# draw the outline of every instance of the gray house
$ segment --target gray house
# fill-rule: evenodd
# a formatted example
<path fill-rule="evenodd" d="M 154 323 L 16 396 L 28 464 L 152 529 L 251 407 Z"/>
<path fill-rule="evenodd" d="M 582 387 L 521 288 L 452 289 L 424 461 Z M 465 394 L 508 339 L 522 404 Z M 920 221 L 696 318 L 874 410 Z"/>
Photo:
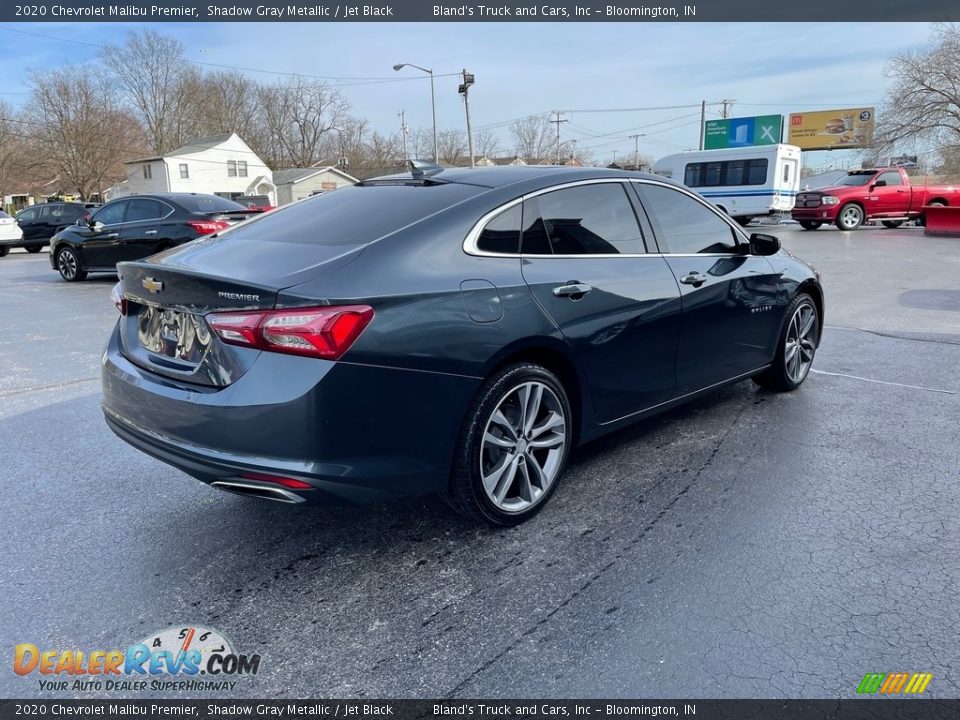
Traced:
<path fill-rule="evenodd" d="M 296 168 L 274 171 L 273 180 L 276 186 L 277 202 L 280 206 L 317 194 L 357 183 L 357 179 L 345 172 L 333 166 L 325 167 Z"/>

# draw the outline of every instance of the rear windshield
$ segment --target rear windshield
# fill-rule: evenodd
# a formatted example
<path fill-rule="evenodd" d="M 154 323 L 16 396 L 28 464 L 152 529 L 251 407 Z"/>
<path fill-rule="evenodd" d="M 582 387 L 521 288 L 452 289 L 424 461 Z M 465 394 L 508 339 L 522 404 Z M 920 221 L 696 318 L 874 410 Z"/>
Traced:
<path fill-rule="evenodd" d="M 234 227 L 229 232 L 230 239 L 242 236 L 246 239 L 269 242 L 273 241 L 323 245 L 362 245 L 373 241 L 486 190 L 469 184 L 437 184 L 433 185 L 379 185 L 347 187 L 308 198 Z"/>
<path fill-rule="evenodd" d="M 0 219 L 5 219 L 10 218 L 10 215 L 3 211 L 0 211 Z"/>
<path fill-rule="evenodd" d="M 198 195 L 194 196 L 182 196 L 174 198 L 176 202 L 188 211 L 193 212 L 207 213 L 218 212 L 234 212 L 240 210 L 246 210 L 246 207 L 228 199 L 212 195 Z"/>

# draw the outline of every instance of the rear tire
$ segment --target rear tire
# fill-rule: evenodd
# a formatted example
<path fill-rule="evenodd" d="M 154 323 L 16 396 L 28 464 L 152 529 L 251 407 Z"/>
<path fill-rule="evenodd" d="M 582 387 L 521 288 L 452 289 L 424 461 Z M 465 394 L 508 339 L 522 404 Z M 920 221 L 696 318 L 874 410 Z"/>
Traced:
<path fill-rule="evenodd" d="M 918 219 L 916 224 L 921 227 L 926 227 L 926 222 L 925 215 L 922 214 Z M 939 201 L 936 201 L 929 203 L 929 206 L 936 207 L 941 207 L 945 206 L 945 203 Z"/>
<path fill-rule="evenodd" d="M 733 218 L 741 227 L 746 227 L 754 218 L 750 216 L 740 216 Z"/>
<path fill-rule="evenodd" d="M 65 247 L 58 251 L 56 259 L 57 268 L 64 280 L 68 282 L 74 282 L 83 281 L 87 276 L 87 272 L 81 269 L 79 257 L 75 250 L 70 247 Z"/>
<path fill-rule="evenodd" d="M 865 219 L 864 209 L 856 203 L 847 203 L 841 207 L 837 215 L 835 223 L 840 230 L 849 231 L 855 230 L 862 226 Z"/>
<path fill-rule="evenodd" d="M 4 257 L 8 255 L 10 251 L 10 246 L 4 245 L 0 245 L 0 258 Z"/>
<path fill-rule="evenodd" d="M 820 321 L 816 305 L 810 295 L 800 292 L 789 305 L 785 314 L 785 322 L 778 339 L 777 352 L 771 367 L 753 378 L 755 383 L 767 389 L 779 392 L 786 392 L 794 390 L 800 386 L 808 375 L 820 340 Z"/>
<path fill-rule="evenodd" d="M 811 231 L 819 229 L 822 225 L 822 223 L 817 221 L 799 221 L 800 226 L 805 230 Z"/>
<path fill-rule="evenodd" d="M 573 436 L 571 407 L 564 387 L 554 374 L 540 365 L 524 362 L 502 368 L 484 382 L 466 414 L 458 442 L 449 485 L 443 496 L 455 511 L 473 520 L 496 526 L 512 526 L 528 520 L 541 510 L 558 485 L 566 463 Z"/>
<path fill-rule="evenodd" d="M 898 228 L 902 225 L 904 221 L 892 221 L 884 220 L 880 222 L 883 226 L 889 229 L 894 229 Z"/>
<path fill-rule="evenodd" d="M 31 245 L 33 246 L 28 246 L 25 248 L 28 253 L 34 254 L 39 253 L 42 248 L 42 246 L 36 245 Z"/>

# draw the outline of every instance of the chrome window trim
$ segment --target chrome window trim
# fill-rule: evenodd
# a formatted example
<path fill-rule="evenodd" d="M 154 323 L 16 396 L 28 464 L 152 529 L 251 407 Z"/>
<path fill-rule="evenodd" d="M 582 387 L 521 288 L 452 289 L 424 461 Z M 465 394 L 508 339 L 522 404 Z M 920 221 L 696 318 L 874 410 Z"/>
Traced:
<path fill-rule="evenodd" d="M 684 187 L 647 178 L 594 178 L 585 180 L 573 181 L 533 191 L 511 200 L 484 214 L 473 226 L 466 236 L 462 244 L 463 251 L 468 255 L 479 257 L 506 258 L 604 259 L 658 257 L 742 257 L 743 253 L 672 253 L 652 252 L 636 254 L 615 253 L 593 254 L 564 254 L 498 253 L 481 250 L 476 246 L 480 235 L 489 222 L 502 213 L 527 200 L 553 191 L 594 184 L 644 184 L 655 185 L 675 190 L 686 195 L 706 208 L 723 221 L 733 230 L 738 240 L 748 245 L 749 240 L 742 228 L 727 216 L 694 192 Z"/>

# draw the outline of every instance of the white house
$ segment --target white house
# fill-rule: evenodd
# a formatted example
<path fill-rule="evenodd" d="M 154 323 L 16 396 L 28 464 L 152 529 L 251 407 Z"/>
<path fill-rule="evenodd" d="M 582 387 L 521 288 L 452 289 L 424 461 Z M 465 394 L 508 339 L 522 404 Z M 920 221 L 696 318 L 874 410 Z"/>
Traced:
<path fill-rule="evenodd" d="M 273 180 L 276 186 L 277 204 L 284 205 L 323 192 L 334 190 L 338 188 L 357 183 L 357 179 L 345 172 L 334 166 L 324 167 L 296 168 L 274 171 Z"/>
<path fill-rule="evenodd" d="M 148 157 L 126 162 L 126 181 L 115 185 L 109 193 L 112 197 L 153 192 L 187 192 L 210 193 L 233 199 L 245 196 L 267 196 L 272 206 L 277 204 L 276 189 L 271 171 L 240 137 L 233 132 L 190 140 L 186 145 L 159 156 Z"/>

